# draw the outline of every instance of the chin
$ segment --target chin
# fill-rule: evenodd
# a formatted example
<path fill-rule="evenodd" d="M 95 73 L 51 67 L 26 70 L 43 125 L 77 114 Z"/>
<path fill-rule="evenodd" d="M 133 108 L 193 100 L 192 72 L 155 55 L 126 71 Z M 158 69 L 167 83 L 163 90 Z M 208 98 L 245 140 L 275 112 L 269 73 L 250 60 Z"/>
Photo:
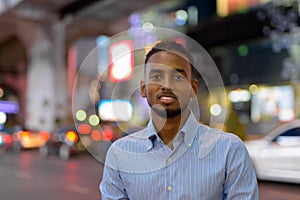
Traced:
<path fill-rule="evenodd" d="M 155 107 L 152 107 L 152 110 L 159 116 L 165 118 L 172 118 L 181 114 L 181 109 L 168 109 L 170 108 L 163 109 Z"/>

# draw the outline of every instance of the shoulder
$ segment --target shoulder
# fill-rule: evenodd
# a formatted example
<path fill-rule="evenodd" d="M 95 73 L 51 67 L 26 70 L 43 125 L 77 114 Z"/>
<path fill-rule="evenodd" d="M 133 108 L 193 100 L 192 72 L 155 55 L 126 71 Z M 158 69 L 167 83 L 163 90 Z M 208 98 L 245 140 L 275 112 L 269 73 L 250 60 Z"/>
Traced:
<path fill-rule="evenodd" d="M 209 130 L 207 134 L 208 141 L 210 140 L 214 141 L 217 148 L 222 149 L 226 154 L 229 158 L 236 159 L 238 159 L 234 157 L 238 157 L 241 159 L 248 159 L 249 155 L 246 147 L 245 144 L 240 137 L 232 133 L 223 131 L 218 129 L 210 128 L 210 132 Z M 215 139 L 210 139 L 213 138 Z"/>
<path fill-rule="evenodd" d="M 149 157 L 148 155 L 149 153 L 147 149 L 150 141 L 145 133 L 145 128 L 143 130 L 133 133 L 119 139 L 112 143 L 107 152 L 105 162 L 105 166 L 110 168 L 124 172 L 140 172 L 145 170 L 144 163 L 148 163 Z M 151 165 L 145 167 L 148 167 Z"/>
<path fill-rule="evenodd" d="M 237 142 L 242 142 L 240 138 L 236 135 L 232 133 L 226 132 L 220 129 L 210 127 L 206 125 L 199 124 L 200 136 L 202 135 L 202 138 L 209 139 L 218 142 L 230 142 L 228 143 Z"/>
<path fill-rule="evenodd" d="M 208 126 L 200 124 L 199 126 L 199 130 L 198 145 L 199 143 L 201 150 L 202 148 L 202 153 L 201 153 L 203 157 L 209 153 L 214 149 L 218 148 L 218 151 L 222 150 L 224 153 L 228 153 L 234 149 L 243 148 L 245 149 L 244 144 L 240 138 L 236 135 L 232 133 L 226 132 L 222 130 L 216 128 L 212 128 Z"/>
<path fill-rule="evenodd" d="M 146 134 L 146 128 L 145 128 L 141 130 L 130 134 L 123 137 L 113 142 L 109 149 L 109 151 L 113 151 L 116 149 L 118 149 L 126 151 L 135 151 L 143 148 L 146 144 L 148 140 L 148 138 Z"/>
<path fill-rule="evenodd" d="M 142 140 L 147 138 L 146 132 L 146 128 L 143 129 L 132 133 L 131 133 L 125 136 L 120 138 L 114 142 L 117 145 L 119 145 L 123 143 L 132 142 L 138 142 Z"/>

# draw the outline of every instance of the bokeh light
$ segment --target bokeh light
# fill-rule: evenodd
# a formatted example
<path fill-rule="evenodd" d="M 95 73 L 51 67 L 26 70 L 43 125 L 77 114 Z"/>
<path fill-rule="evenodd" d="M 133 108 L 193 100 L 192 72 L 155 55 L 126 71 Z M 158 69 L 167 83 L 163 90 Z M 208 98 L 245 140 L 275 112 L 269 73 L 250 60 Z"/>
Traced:
<path fill-rule="evenodd" d="M 149 32 L 153 31 L 154 25 L 150 22 L 145 22 L 143 25 L 143 27 L 144 31 Z"/>
<path fill-rule="evenodd" d="M 221 114 L 222 110 L 222 109 L 221 105 L 217 104 L 213 104 L 210 108 L 210 112 L 213 116 L 217 116 Z"/>
<path fill-rule="evenodd" d="M 251 96 L 251 95 L 248 90 L 242 89 L 239 88 L 239 89 L 234 90 L 229 92 L 229 97 L 230 101 L 235 103 L 236 102 L 246 102 L 250 100 Z"/>
<path fill-rule="evenodd" d="M 50 138 L 50 133 L 47 131 L 41 131 L 40 134 L 39 134 L 42 139 L 46 141 Z"/>
<path fill-rule="evenodd" d="M 99 125 L 100 120 L 98 116 L 95 114 L 94 114 L 90 116 L 89 119 L 89 124 L 93 126 L 95 126 Z"/>
<path fill-rule="evenodd" d="M 76 119 L 79 121 L 84 121 L 86 119 L 87 115 L 85 111 L 83 110 L 78 110 L 76 113 Z"/>
<path fill-rule="evenodd" d="M 259 90 L 258 86 L 254 84 L 252 84 L 249 86 L 249 90 L 251 94 L 257 94 Z"/>
<path fill-rule="evenodd" d="M 188 19 L 188 15 L 186 11 L 184 10 L 179 10 L 177 11 L 176 12 L 176 17 L 175 22 L 178 26 L 182 26 L 185 25 Z"/>
<path fill-rule="evenodd" d="M 3 89 L 1 87 L 0 89 L 0 98 L 3 97 L 4 93 Z"/>
<path fill-rule="evenodd" d="M 98 141 L 102 139 L 102 135 L 100 131 L 98 130 L 93 130 L 91 133 L 91 137 L 94 141 Z"/>
<path fill-rule="evenodd" d="M 245 45 L 240 45 L 238 48 L 238 53 L 240 56 L 244 56 L 243 57 L 248 55 L 249 51 L 248 47 Z"/>
<path fill-rule="evenodd" d="M 103 139 L 106 140 L 112 140 L 113 136 L 113 131 L 109 128 L 108 128 L 104 130 L 103 133 Z"/>
<path fill-rule="evenodd" d="M 91 132 L 91 128 L 90 125 L 86 124 L 80 124 L 78 127 L 78 132 L 81 134 L 89 134 Z"/>
<path fill-rule="evenodd" d="M 78 135 L 73 131 L 68 131 L 66 134 L 66 139 L 71 142 L 76 142 L 78 139 Z"/>
<path fill-rule="evenodd" d="M 7 118 L 7 116 L 5 112 L 0 111 L 0 124 L 4 124 L 6 122 Z"/>

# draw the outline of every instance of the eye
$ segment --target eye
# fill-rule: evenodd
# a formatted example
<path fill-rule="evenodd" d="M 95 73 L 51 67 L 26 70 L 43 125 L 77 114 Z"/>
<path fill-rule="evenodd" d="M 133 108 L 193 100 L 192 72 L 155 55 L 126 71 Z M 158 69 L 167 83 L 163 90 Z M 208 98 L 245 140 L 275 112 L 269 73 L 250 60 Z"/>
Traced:
<path fill-rule="evenodd" d="M 161 80 L 162 76 L 160 75 L 159 75 L 155 74 L 157 75 L 152 75 L 151 74 L 150 79 L 155 81 L 156 80 Z"/>
<path fill-rule="evenodd" d="M 174 77 L 175 80 L 184 80 L 185 78 L 185 76 L 181 74 L 176 74 Z"/>

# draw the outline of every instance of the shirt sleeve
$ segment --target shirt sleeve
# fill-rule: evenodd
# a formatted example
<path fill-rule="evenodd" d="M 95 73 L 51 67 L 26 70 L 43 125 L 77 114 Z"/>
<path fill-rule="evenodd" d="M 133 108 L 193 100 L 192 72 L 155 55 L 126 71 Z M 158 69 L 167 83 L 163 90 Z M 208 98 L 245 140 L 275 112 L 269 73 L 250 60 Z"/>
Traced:
<path fill-rule="evenodd" d="M 122 180 L 118 169 L 117 168 L 117 156 L 112 145 L 107 154 L 103 172 L 103 177 L 99 187 L 102 198 L 102 200 L 124 200 L 129 199 L 127 194 Z"/>
<path fill-rule="evenodd" d="M 259 198 L 257 180 L 254 168 L 251 160 L 247 150 L 242 141 L 237 137 L 232 144 L 231 144 L 227 160 L 227 168 L 224 190 L 225 199 L 232 200 L 258 200 Z"/>

